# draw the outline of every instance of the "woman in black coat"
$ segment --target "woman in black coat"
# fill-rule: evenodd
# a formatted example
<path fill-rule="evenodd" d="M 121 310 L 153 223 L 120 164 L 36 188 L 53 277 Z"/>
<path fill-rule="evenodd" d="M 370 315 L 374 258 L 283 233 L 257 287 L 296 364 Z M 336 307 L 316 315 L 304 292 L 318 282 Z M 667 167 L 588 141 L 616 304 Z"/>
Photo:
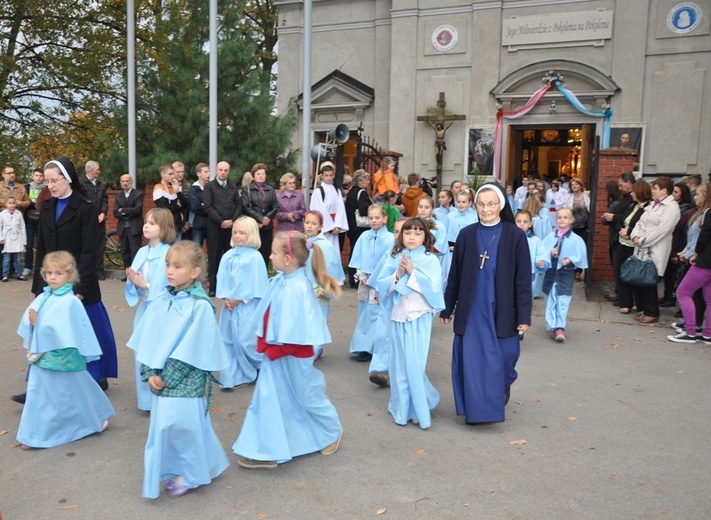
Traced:
<path fill-rule="evenodd" d="M 372 203 L 372 201 L 368 193 L 369 183 L 369 174 L 364 170 L 360 169 L 355 171 L 353 175 L 353 185 L 346 196 L 345 205 L 346 214 L 349 228 L 347 234 L 350 245 L 349 263 L 357 240 L 363 232 L 367 231 L 371 227 L 359 227 L 356 222 L 356 210 L 360 216 L 367 218 L 368 214 L 368 209 Z M 354 278 L 356 270 L 349 267 L 349 284 L 351 288 L 356 288 L 357 284 Z"/>
<path fill-rule="evenodd" d="M 242 199 L 243 213 L 254 219 L 258 223 L 261 243 L 259 250 L 264 260 L 268 267 L 273 235 L 273 221 L 279 209 L 279 205 L 274 188 L 266 182 L 267 178 L 267 169 L 265 164 L 257 163 L 252 168 L 253 181 L 242 188 Z"/>
<path fill-rule="evenodd" d="M 115 341 L 109 317 L 101 300 L 101 293 L 97 277 L 96 266 L 103 251 L 97 251 L 100 230 L 96 208 L 86 196 L 73 164 L 67 157 L 61 157 L 47 163 L 44 170 L 45 180 L 53 197 L 41 204 L 37 240 L 37 265 L 41 266 L 46 253 L 62 250 L 70 252 L 76 259 L 80 281 L 74 286 L 74 293 L 81 299 L 89 317 L 103 352 L 101 359 L 87 364 L 87 368 L 91 374 L 104 389 L 108 388 L 107 377 L 117 377 L 117 358 Z M 37 296 L 46 284 L 40 274 L 40 269 L 36 268 L 31 291 Z"/>

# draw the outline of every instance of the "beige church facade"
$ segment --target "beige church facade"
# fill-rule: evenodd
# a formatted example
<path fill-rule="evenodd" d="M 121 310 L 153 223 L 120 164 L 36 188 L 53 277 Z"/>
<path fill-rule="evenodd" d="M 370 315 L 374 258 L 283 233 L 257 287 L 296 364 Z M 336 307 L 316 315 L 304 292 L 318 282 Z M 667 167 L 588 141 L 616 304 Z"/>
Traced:
<path fill-rule="evenodd" d="M 312 75 L 311 140 L 315 143 L 336 124 L 348 124 L 352 137 L 362 122 L 363 133 L 384 148 L 401 154 L 399 170 L 402 175 L 414 171 L 429 177 L 436 173 L 434 126 L 416 118 L 437 113 L 437 101 L 443 92 L 448 116 L 464 116 L 459 120 L 447 121 L 443 162 L 445 184 L 473 173 L 492 174 L 509 183 L 526 173 L 556 175 L 569 174 L 589 181 L 595 147 L 620 146 L 638 149 L 639 170 L 644 176 L 702 174 L 705 180 L 711 166 L 711 1 L 643 0 L 498 0 L 313 0 Z M 280 113 L 286 111 L 290 99 L 300 100 L 303 81 L 303 1 L 274 0 L 278 9 L 279 51 L 278 100 Z M 550 88 L 530 110 L 523 110 L 543 84 L 553 85 L 551 78 L 565 88 Z M 293 141 L 296 147 L 301 144 L 301 123 Z M 604 113 L 612 114 L 606 129 Z M 497 112 L 510 116 L 497 118 Z"/>

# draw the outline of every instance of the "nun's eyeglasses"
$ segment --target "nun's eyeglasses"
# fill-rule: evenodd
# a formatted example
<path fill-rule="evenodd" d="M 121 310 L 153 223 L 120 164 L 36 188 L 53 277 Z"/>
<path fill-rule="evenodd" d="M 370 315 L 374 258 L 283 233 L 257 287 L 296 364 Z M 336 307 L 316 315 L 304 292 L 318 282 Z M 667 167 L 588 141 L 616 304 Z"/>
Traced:
<path fill-rule="evenodd" d="M 55 179 L 53 179 L 45 178 L 45 183 L 48 185 L 53 185 L 65 180 L 67 180 L 63 177 L 59 177 Z"/>
<path fill-rule="evenodd" d="M 491 201 L 487 203 L 479 202 L 477 202 L 476 205 L 477 208 L 482 209 L 487 208 L 492 209 L 496 206 L 500 204 L 500 201 L 494 202 Z"/>

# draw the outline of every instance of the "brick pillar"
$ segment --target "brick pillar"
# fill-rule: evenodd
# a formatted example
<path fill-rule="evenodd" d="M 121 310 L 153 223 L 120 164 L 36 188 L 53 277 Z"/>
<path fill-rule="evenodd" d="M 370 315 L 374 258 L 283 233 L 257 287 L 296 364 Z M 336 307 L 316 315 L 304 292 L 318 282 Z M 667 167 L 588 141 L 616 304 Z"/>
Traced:
<path fill-rule="evenodd" d="M 608 228 L 600 225 L 602 214 L 607 211 L 607 201 L 606 186 L 609 181 L 616 181 L 623 172 L 632 170 L 638 154 L 636 150 L 615 147 L 599 150 L 598 160 L 596 212 L 593 216 L 596 231 L 594 234 L 593 257 L 590 261 L 593 282 L 615 282 L 609 259 Z"/>

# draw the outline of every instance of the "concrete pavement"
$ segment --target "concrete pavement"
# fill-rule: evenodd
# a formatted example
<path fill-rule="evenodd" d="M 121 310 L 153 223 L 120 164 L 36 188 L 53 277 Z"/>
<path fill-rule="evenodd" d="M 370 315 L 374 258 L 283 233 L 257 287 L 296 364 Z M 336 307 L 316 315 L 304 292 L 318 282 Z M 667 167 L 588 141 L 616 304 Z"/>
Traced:
<path fill-rule="evenodd" d="M 230 448 L 238 434 L 254 387 L 216 392 L 211 418 L 233 464 L 212 484 L 177 498 L 165 494 L 155 501 L 142 498 L 143 454 L 149 415 L 135 409 L 132 353 L 124 346 L 130 334 L 133 311 L 124 303 L 122 282 L 110 280 L 100 282 L 119 346 L 120 378 L 112 382 L 108 394 L 117 412 L 107 432 L 53 449 L 25 451 L 16 446 L 15 437 L 22 409 L 8 398 L 24 390 L 25 355 L 15 331 L 21 314 L 32 299 L 29 282 L 12 281 L 0 286 L 0 354 L 0 511 L 4 520 L 49 519 L 220 518 L 319 519 L 343 518 L 612 519 L 702 519 L 711 518 L 709 433 L 711 346 L 667 343 L 674 309 L 662 309 L 662 325 L 640 326 L 601 298 L 603 287 L 595 287 L 596 294 L 586 301 L 577 283 L 565 344 L 555 344 L 545 330 L 542 300 L 534 301 L 534 324 L 525 339 L 505 423 L 469 427 L 454 412 L 450 381 L 451 328 L 435 323 L 427 374 L 442 395 L 429 430 L 395 424 L 387 411 L 389 392 L 368 382 L 367 364 L 355 362 L 347 354 L 356 315 L 355 291 L 349 289 L 332 307 L 330 326 L 334 340 L 317 365 L 326 375 L 328 395 L 338 410 L 345 430 L 339 451 L 331 456 L 313 455 L 301 457 L 274 470 L 247 470 L 238 466 Z"/>

